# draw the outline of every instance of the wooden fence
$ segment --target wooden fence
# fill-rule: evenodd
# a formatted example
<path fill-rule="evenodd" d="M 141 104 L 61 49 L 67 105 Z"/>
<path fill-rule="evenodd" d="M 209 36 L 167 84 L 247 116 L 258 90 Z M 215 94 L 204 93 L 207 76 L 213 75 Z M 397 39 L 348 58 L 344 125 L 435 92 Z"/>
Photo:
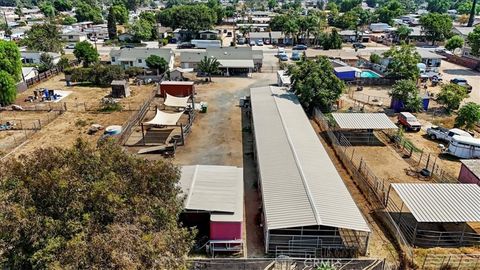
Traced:
<path fill-rule="evenodd" d="M 59 67 L 55 67 L 51 69 L 44 72 L 40 73 L 36 76 L 32 78 L 26 80 L 25 82 L 27 86 L 28 87 L 29 87 L 33 86 L 50 78 L 56 75 L 57 75 L 63 71 L 63 69 Z M 70 62 L 71 67 L 72 66 L 75 66 L 79 64 L 80 63 L 76 60 L 74 60 Z"/>

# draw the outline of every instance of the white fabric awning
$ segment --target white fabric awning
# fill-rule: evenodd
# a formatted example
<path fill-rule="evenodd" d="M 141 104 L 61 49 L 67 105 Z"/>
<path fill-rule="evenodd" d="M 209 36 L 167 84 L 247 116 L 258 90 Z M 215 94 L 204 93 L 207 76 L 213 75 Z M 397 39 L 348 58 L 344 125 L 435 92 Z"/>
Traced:
<path fill-rule="evenodd" d="M 166 98 L 164 104 L 165 105 L 171 107 L 187 107 L 188 99 L 190 98 L 189 96 L 185 97 L 177 97 L 170 95 L 167 92 L 166 94 Z"/>
<path fill-rule="evenodd" d="M 178 121 L 183 113 L 184 112 L 174 113 L 166 113 L 157 109 L 156 115 L 153 119 L 149 121 L 144 123 L 146 125 L 160 125 L 171 126 L 176 125 Z"/>

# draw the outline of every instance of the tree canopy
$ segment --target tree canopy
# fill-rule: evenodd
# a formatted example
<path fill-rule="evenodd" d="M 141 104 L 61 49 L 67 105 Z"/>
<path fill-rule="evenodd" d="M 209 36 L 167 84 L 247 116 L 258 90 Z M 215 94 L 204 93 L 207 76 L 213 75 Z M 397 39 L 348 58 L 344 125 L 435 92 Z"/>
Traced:
<path fill-rule="evenodd" d="M 3 70 L 0 70 L 0 105 L 5 106 L 10 104 L 14 102 L 16 98 L 17 90 L 16 86 L 16 82 L 13 77 L 7 72 Z"/>
<path fill-rule="evenodd" d="M 163 58 L 157 55 L 150 55 L 150 56 L 146 58 L 146 65 L 151 69 L 153 69 L 157 71 L 157 75 L 164 73 L 168 68 L 168 64 L 166 60 Z"/>
<path fill-rule="evenodd" d="M 58 27 L 51 22 L 48 22 L 44 24 L 36 24 L 31 27 L 31 29 L 26 32 L 26 36 L 21 42 L 21 44 L 27 46 L 31 50 L 43 52 L 60 52 L 63 50 L 60 36 Z"/>
<path fill-rule="evenodd" d="M 428 40 L 432 41 L 432 45 L 434 45 L 436 41 L 443 41 L 447 37 L 451 30 L 453 26 L 452 20 L 449 15 L 445 14 L 433 13 L 429 13 L 424 15 L 420 18 L 420 23 L 422 24 L 422 28 Z"/>
<path fill-rule="evenodd" d="M 129 16 L 128 11 L 124 4 L 120 3 L 121 4 L 116 4 L 112 6 L 111 6 L 115 19 L 118 24 L 124 24 L 128 23 Z"/>
<path fill-rule="evenodd" d="M 3 212 L 0 216 L 0 249 L 3 259 L 2 266 L 12 269 L 186 269 L 186 255 L 193 243 L 193 234 L 178 225 L 178 217 L 183 207 L 178 181 L 180 176 L 179 170 L 167 161 L 149 161 L 129 155 L 119 147 L 108 141 L 95 148 L 80 140 L 70 149 L 51 148 L 40 149 L 17 160 L 4 161 L 0 166 L 0 208 Z"/>
<path fill-rule="evenodd" d="M 99 57 L 99 55 L 96 49 L 87 41 L 83 41 L 76 44 L 73 53 L 77 59 L 78 60 L 83 63 L 83 66 L 86 67 L 93 63 L 97 62 Z"/>
<path fill-rule="evenodd" d="M 427 9 L 429 12 L 442 13 L 446 13 L 449 9 L 452 3 L 451 4 L 451 0 L 427 0 Z"/>
<path fill-rule="evenodd" d="M 462 48 L 464 44 L 464 40 L 461 36 L 457 35 L 454 36 L 447 40 L 446 45 L 445 43 L 445 48 L 448 50 L 452 51 L 456 49 L 457 48 Z"/>
<path fill-rule="evenodd" d="M 151 23 L 147 20 L 142 18 L 139 18 L 135 23 L 131 25 L 130 29 L 136 40 L 150 40 L 152 37 L 152 33 L 153 27 Z"/>
<path fill-rule="evenodd" d="M 116 18 L 114 12 L 114 8 L 115 7 L 111 6 L 107 17 L 107 26 L 109 39 L 112 40 L 116 38 L 117 36 L 117 28 L 116 24 L 117 24 Z"/>
<path fill-rule="evenodd" d="M 417 64 L 421 61 L 421 57 L 413 46 L 404 44 L 400 46 L 395 46 L 383 54 L 389 59 L 386 71 L 386 76 L 390 78 L 401 79 L 407 79 L 415 81 L 419 75 L 419 70 Z"/>
<path fill-rule="evenodd" d="M 102 14 L 100 8 L 94 5 L 91 5 L 82 1 L 80 1 L 77 5 L 75 12 L 75 16 L 78 22 L 91 21 L 92 21 L 96 24 L 104 23 L 103 22 Z"/>
<path fill-rule="evenodd" d="M 448 83 L 450 84 L 443 85 L 441 88 L 440 92 L 437 96 L 437 101 L 439 104 L 443 104 L 447 110 L 448 111 L 452 111 L 458 109 L 462 101 L 469 96 L 467 90 L 464 86 L 456 85 L 458 84 Z"/>
<path fill-rule="evenodd" d="M 413 112 L 417 112 L 421 109 L 422 105 L 421 100 L 418 93 L 418 89 L 415 82 L 415 81 L 404 79 L 396 82 L 392 88 L 389 94 L 392 98 L 398 100 L 402 102 L 405 110 Z"/>
<path fill-rule="evenodd" d="M 21 79 L 22 69 L 21 55 L 18 46 L 14 42 L 10 41 L 0 40 L 0 71 L 4 71 L 14 78 L 13 79 L 17 81 Z"/>
<path fill-rule="evenodd" d="M 201 30 L 211 29 L 217 21 L 217 17 L 216 13 L 207 6 L 203 4 L 194 4 L 196 5 L 191 5 L 173 6 L 172 8 L 168 8 L 161 11 L 158 16 L 159 22 L 163 25 L 175 29 L 179 28 L 184 29 L 192 33 L 196 33 Z"/>
<path fill-rule="evenodd" d="M 198 65 L 198 70 L 204 73 L 209 77 L 209 81 L 212 81 L 211 76 L 216 73 L 219 72 L 220 63 L 219 62 L 216 58 L 213 58 L 205 56 L 204 57 L 200 62 Z"/>
<path fill-rule="evenodd" d="M 467 39 L 469 44 L 471 48 L 471 54 L 475 56 L 480 56 L 480 26 L 477 25 L 471 33 L 469 33 Z"/>
<path fill-rule="evenodd" d="M 471 131 L 480 120 L 480 105 L 474 102 L 468 102 L 468 103 L 464 105 L 459 109 L 458 114 L 455 120 L 455 126 L 460 128 L 464 128 Z"/>
<path fill-rule="evenodd" d="M 288 67 L 288 73 L 290 74 L 292 82 L 292 89 L 298 97 L 301 104 L 308 112 L 312 112 L 315 107 L 319 107 L 323 112 L 329 112 L 332 106 L 341 95 L 345 89 L 345 83 L 342 81 L 334 74 L 333 67 L 329 60 L 325 57 L 319 57 L 313 60 L 309 59 L 303 59 L 295 64 Z"/>
<path fill-rule="evenodd" d="M 375 10 L 375 12 L 378 17 L 379 21 L 385 23 L 392 24 L 393 19 L 403 14 L 404 14 L 405 10 L 401 3 L 399 1 L 395 0 L 390 0 Z"/>

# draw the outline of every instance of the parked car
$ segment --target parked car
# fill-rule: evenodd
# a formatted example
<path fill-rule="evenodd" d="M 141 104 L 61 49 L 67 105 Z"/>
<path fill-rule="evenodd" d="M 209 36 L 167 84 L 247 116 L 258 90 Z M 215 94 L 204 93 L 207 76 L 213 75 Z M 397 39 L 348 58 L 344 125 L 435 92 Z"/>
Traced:
<path fill-rule="evenodd" d="M 418 132 L 421 128 L 421 124 L 414 115 L 408 112 L 401 112 L 398 116 L 398 123 L 403 126 L 404 126 L 406 130 Z"/>
<path fill-rule="evenodd" d="M 66 47 L 64 48 L 69 49 L 74 49 L 75 48 L 75 44 L 73 43 L 66 45 Z"/>
<path fill-rule="evenodd" d="M 119 48 L 121 49 L 128 48 L 134 48 L 134 46 L 130 45 L 123 45 Z"/>
<path fill-rule="evenodd" d="M 194 48 L 194 45 L 188 42 L 183 42 L 185 43 L 181 43 L 176 47 L 179 49 L 183 49 Z"/>
<path fill-rule="evenodd" d="M 363 49 L 367 47 L 361 43 L 357 42 L 356 43 L 352 43 L 354 44 L 352 45 L 354 49 Z"/>
<path fill-rule="evenodd" d="M 293 51 L 292 54 L 291 59 L 295 61 L 299 60 L 301 59 L 300 52 L 298 51 Z"/>
<path fill-rule="evenodd" d="M 262 40 L 258 40 L 256 43 L 257 46 L 263 46 L 264 44 Z"/>
<path fill-rule="evenodd" d="M 300 44 L 295 46 L 291 49 L 296 50 L 307 50 L 308 47 L 306 45 Z"/>
<path fill-rule="evenodd" d="M 445 149 L 445 152 L 456 157 L 466 159 L 480 158 L 480 140 L 475 138 L 455 135 L 449 144 L 447 149 Z"/>
<path fill-rule="evenodd" d="M 254 45 L 255 47 L 255 41 L 251 40 L 249 43 L 249 45 L 253 47 Z"/>
<path fill-rule="evenodd" d="M 265 45 L 270 45 L 270 40 L 268 39 L 267 38 L 264 42 Z"/>
<path fill-rule="evenodd" d="M 450 142 L 454 136 L 458 135 L 459 136 L 471 137 L 473 136 L 469 133 L 463 130 L 455 128 L 451 129 L 436 126 L 432 126 L 426 130 L 428 137 L 433 140 L 441 140 L 445 141 Z"/>
<path fill-rule="evenodd" d="M 281 53 L 283 54 L 279 54 L 279 59 L 282 61 L 288 61 L 288 55 L 285 53 Z"/>
<path fill-rule="evenodd" d="M 277 54 L 277 56 L 280 56 L 281 54 L 285 54 L 285 48 L 283 47 L 278 47 Z"/>
<path fill-rule="evenodd" d="M 470 93 L 472 90 L 472 86 L 468 84 L 467 80 L 463 78 L 455 78 L 450 80 L 451 83 L 466 87 L 468 93 Z"/>
<path fill-rule="evenodd" d="M 246 40 L 244 37 L 241 37 L 237 39 L 237 44 L 241 45 L 245 44 Z"/>

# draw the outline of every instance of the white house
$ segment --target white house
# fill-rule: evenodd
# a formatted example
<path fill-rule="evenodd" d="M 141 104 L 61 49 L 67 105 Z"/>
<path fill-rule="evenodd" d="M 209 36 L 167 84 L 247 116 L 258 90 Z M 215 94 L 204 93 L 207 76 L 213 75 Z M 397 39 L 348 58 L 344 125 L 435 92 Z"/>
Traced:
<path fill-rule="evenodd" d="M 73 31 L 69 32 L 63 33 L 60 35 L 63 41 L 72 42 L 81 42 L 87 40 L 87 36 L 85 33 L 77 31 Z"/>
<path fill-rule="evenodd" d="M 146 61 L 147 58 L 152 55 L 156 55 L 161 57 L 166 60 L 169 65 L 169 69 L 173 69 L 174 63 L 174 53 L 171 49 L 159 48 L 122 48 L 124 49 L 112 50 L 110 54 L 111 65 L 121 65 L 126 68 L 131 67 L 136 67 L 147 68 Z"/>
<path fill-rule="evenodd" d="M 40 60 L 41 56 L 44 52 L 31 51 L 25 50 L 21 50 L 21 57 L 22 63 L 29 64 L 40 64 Z M 57 64 L 59 61 L 61 57 L 61 55 L 57 53 L 49 52 L 45 52 L 48 54 L 52 56 L 53 60 L 52 59 L 53 64 Z"/>

